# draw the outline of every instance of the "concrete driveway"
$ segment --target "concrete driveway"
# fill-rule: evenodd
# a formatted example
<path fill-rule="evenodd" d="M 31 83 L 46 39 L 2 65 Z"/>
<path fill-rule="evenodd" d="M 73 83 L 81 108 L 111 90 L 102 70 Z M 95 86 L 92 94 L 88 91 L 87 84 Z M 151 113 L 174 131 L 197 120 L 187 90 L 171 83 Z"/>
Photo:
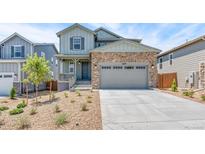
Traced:
<path fill-rule="evenodd" d="M 173 96 L 168 94 L 153 90 L 100 90 L 101 110 L 102 113 L 103 129 L 205 129 L 205 105 L 195 102 L 181 98 Z"/>

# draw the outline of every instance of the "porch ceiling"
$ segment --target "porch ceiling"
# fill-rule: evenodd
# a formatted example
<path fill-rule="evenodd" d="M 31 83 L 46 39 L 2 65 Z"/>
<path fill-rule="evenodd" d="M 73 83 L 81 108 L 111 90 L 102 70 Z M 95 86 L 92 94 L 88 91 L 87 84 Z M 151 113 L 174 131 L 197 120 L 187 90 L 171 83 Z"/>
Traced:
<path fill-rule="evenodd" d="M 58 54 L 54 56 L 58 57 L 56 58 L 65 59 L 88 59 L 91 57 L 88 55 L 68 55 L 62 54 Z"/>

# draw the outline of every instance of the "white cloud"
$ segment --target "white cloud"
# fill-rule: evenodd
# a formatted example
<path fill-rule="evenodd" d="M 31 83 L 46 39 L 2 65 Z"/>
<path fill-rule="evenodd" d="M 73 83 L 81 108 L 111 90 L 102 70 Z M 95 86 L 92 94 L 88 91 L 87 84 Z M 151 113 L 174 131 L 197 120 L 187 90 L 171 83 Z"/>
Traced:
<path fill-rule="evenodd" d="M 55 43 L 55 44 L 58 49 L 59 45 L 59 41 L 55 33 L 59 31 L 59 29 L 55 27 L 56 28 L 43 28 L 39 26 L 40 27 L 35 26 L 31 24 L 0 24 L 0 39 L 1 41 L 7 37 L 15 32 L 16 32 L 25 37 L 31 41 L 35 42 L 36 43 Z"/>
<path fill-rule="evenodd" d="M 200 24 L 192 24 L 184 25 L 184 27 L 180 29 L 177 28 L 176 32 L 175 33 L 171 32 L 168 32 L 168 30 L 173 29 L 177 27 L 177 24 L 158 24 L 154 26 L 149 29 L 148 30 L 146 26 L 134 24 L 125 24 L 127 25 L 116 23 L 91 23 L 90 26 L 94 28 L 104 27 L 124 37 L 131 38 L 137 38 L 142 39 L 142 43 L 158 48 L 163 50 L 167 50 L 177 46 L 183 43 L 188 39 L 192 39 L 201 35 L 205 32 L 205 27 L 203 28 L 198 25 Z M 44 43 L 55 43 L 57 48 L 59 48 L 59 41 L 56 35 L 56 33 L 64 28 L 61 24 L 49 25 L 47 27 L 39 25 L 31 24 L 0 24 L 0 41 L 4 39 L 10 35 L 15 32 L 17 32 L 33 42 Z M 166 35 L 166 38 L 161 35 L 168 34 L 170 33 L 170 35 Z"/>

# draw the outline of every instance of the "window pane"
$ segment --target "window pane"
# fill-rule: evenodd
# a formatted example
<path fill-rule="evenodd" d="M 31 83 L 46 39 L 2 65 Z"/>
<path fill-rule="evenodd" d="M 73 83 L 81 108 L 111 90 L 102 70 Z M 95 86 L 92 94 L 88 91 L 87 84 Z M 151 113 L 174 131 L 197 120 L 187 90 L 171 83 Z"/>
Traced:
<path fill-rule="evenodd" d="M 15 52 L 15 57 L 20 57 L 21 55 L 21 53 L 19 52 Z"/>
<path fill-rule="evenodd" d="M 74 72 L 74 68 L 72 67 L 70 67 L 70 71 L 71 73 Z"/>
<path fill-rule="evenodd" d="M 80 44 L 74 44 L 74 49 L 80 49 Z"/>

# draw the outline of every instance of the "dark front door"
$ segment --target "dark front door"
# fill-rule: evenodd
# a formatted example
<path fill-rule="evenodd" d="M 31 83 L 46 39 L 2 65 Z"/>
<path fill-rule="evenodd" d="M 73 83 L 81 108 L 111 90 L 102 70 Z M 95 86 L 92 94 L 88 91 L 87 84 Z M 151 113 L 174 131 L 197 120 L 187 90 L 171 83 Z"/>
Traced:
<path fill-rule="evenodd" d="M 88 80 L 88 62 L 82 62 L 82 80 Z"/>

